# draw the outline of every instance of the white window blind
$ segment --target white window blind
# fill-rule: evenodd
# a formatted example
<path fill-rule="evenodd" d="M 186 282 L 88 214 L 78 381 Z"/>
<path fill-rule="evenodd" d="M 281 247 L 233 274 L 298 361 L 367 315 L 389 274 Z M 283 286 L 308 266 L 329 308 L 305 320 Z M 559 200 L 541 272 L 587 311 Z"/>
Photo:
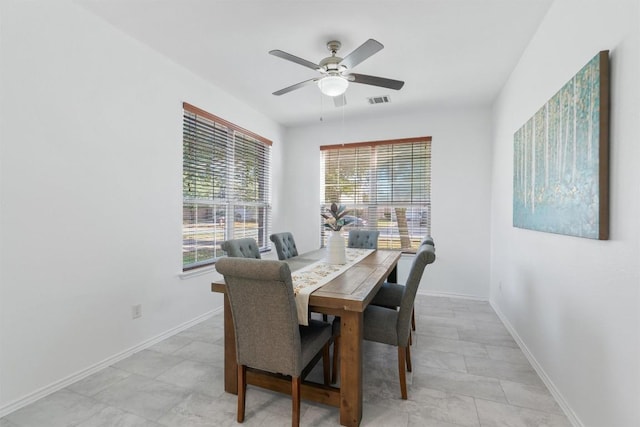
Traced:
<path fill-rule="evenodd" d="M 183 271 L 208 264 L 223 255 L 219 244 L 227 239 L 253 237 L 263 251 L 270 247 L 269 234 L 271 211 L 270 201 L 271 193 L 270 185 L 271 141 L 235 125 L 189 104 L 183 103 Z"/>
<path fill-rule="evenodd" d="M 321 182 L 321 208 L 324 212 L 333 202 L 346 205 L 351 223 L 343 228 L 345 232 L 352 228 L 360 228 L 380 231 L 379 248 L 398 249 L 409 251 L 415 250 L 425 236 L 430 235 L 431 203 L 431 136 L 396 140 L 364 142 L 336 145 L 320 146 L 323 176 Z M 325 228 L 321 227 L 324 242 Z"/>

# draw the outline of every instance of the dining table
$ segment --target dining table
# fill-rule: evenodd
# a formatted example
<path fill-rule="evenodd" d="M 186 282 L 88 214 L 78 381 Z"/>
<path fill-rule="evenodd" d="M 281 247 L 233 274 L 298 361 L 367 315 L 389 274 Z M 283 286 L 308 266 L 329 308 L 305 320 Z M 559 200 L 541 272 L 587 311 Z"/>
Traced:
<path fill-rule="evenodd" d="M 310 312 L 336 316 L 340 321 L 340 380 L 337 386 L 320 384 L 304 380 L 301 388 L 301 399 L 314 401 L 339 408 L 341 426 L 358 426 L 362 418 L 363 408 L 363 313 L 384 282 L 389 281 L 395 282 L 397 266 L 402 252 L 390 250 L 373 250 L 309 295 L 308 308 Z M 226 392 L 234 394 L 238 393 L 235 335 L 232 316 L 224 279 L 220 278 L 211 284 L 211 292 L 224 293 L 224 388 Z M 290 380 L 286 377 L 250 369 L 247 373 L 247 383 L 256 386 L 287 394 L 291 393 Z M 325 247 L 282 261 L 287 263 L 293 273 L 325 258 L 327 253 Z"/>

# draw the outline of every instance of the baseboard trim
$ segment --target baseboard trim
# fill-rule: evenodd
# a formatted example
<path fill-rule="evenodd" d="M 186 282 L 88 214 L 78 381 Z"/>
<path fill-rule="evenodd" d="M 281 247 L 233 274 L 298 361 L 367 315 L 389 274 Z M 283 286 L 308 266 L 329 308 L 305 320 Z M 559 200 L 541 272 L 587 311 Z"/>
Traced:
<path fill-rule="evenodd" d="M 0 407 L 0 418 L 5 416 L 44 397 L 49 395 L 66 387 L 124 359 L 161 341 L 185 330 L 205 320 L 222 311 L 222 306 L 197 317 L 150 339 L 144 341 L 137 345 L 125 350 L 89 367 L 39 389 L 34 392 Z"/>
<path fill-rule="evenodd" d="M 443 297 L 472 300 L 486 302 L 490 301 L 486 298 L 472 295 L 464 294 L 460 294 L 448 292 L 428 291 L 420 291 L 420 288 L 417 293 L 419 295 L 438 297 Z"/>
<path fill-rule="evenodd" d="M 524 342 L 519 336 L 516 330 L 494 302 L 490 300 L 489 302 L 491 306 L 496 313 L 503 324 L 514 339 L 521 350 L 559 405 L 573 427 L 584 427 L 584 425 L 572 409 L 562 394 L 558 389 L 542 367 L 537 361 Z"/>

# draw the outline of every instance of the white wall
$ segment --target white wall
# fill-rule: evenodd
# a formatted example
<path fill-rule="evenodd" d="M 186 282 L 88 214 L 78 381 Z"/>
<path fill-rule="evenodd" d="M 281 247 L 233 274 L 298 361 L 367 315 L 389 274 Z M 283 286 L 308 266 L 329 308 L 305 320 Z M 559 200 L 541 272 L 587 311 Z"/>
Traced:
<path fill-rule="evenodd" d="M 26 400 L 51 390 L 83 372 L 221 307 L 221 297 L 210 292 L 211 274 L 181 280 L 181 235 L 182 101 L 187 101 L 274 141 L 274 165 L 281 165 L 281 130 L 278 125 L 118 31 L 72 1 L 3 1 L 0 6 L 2 76 L 0 82 L 0 235 L 0 416 Z M 131 320 L 131 305 L 143 304 L 143 318 Z"/>
<path fill-rule="evenodd" d="M 576 423 L 588 426 L 632 426 L 640 424 L 639 403 L 640 207 L 639 164 L 639 14 L 637 1 L 557 0 L 496 103 L 492 130 L 491 112 L 485 109 L 428 109 L 399 116 L 293 128 L 284 135 L 278 125 L 123 34 L 70 1 L 5 1 L 0 4 L 0 391 L 0 416 L 25 398 L 34 397 L 125 352 L 219 308 L 220 297 L 209 292 L 210 274 L 181 280 L 181 105 L 184 100 L 273 140 L 274 230 L 292 230 L 302 251 L 318 247 L 317 222 L 319 196 L 319 144 L 431 135 L 433 139 L 433 232 L 439 255 L 421 291 L 487 298 L 490 291 L 492 302 L 532 357 Z M 601 242 L 511 228 L 512 134 L 600 49 L 612 50 L 611 198 L 611 240 Z M 133 321 L 130 311 L 133 304 L 143 304 L 143 318 Z"/>
<path fill-rule="evenodd" d="M 422 136 L 432 136 L 432 234 L 436 243 L 438 260 L 430 268 L 419 291 L 451 295 L 461 295 L 487 299 L 489 290 L 489 231 L 491 158 L 490 147 L 491 118 L 489 110 L 481 108 L 459 109 L 435 109 L 419 110 L 395 117 L 382 116 L 374 119 L 348 119 L 289 129 L 285 135 L 286 157 L 285 184 L 281 190 L 287 207 L 275 225 L 275 230 L 291 230 L 296 237 L 296 243 L 303 252 L 320 246 L 318 228 L 320 196 L 320 145 Z M 405 273 L 411 260 L 404 258 L 400 264 L 401 276 Z"/>
<path fill-rule="evenodd" d="M 491 301 L 514 332 L 576 425 L 630 427 L 640 425 L 640 385 L 639 311 L 640 260 L 639 245 L 640 205 L 639 143 L 640 138 L 639 77 L 639 13 L 637 1 L 609 0 L 556 0 L 495 104 L 495 127 L 492 212 Z M 512 189 L 513 135 L 551 96 L 600 50 L 610 50 L 611 66 L 610 196 L 611 230 L 610 241 L 599 241 L 512 228 Z"/>

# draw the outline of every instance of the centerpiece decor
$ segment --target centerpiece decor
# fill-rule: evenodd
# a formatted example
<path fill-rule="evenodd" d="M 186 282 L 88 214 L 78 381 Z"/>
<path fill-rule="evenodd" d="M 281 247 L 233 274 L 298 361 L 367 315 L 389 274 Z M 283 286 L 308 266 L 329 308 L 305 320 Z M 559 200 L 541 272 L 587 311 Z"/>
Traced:
<path fill-rule="evenodd" d="M 340 232 L 343 226 L 348 224 L 350 222 L 344 217 L 347 213 L 345 205 L 337 205 L 336 203 L 332 203 L 328 213 L 321 213 L 321 215 L 324 219 L 324 227 L 331 231 L 327 240 L 327 262 L 330 264 L 346 264 L 345 240 Z"/>

